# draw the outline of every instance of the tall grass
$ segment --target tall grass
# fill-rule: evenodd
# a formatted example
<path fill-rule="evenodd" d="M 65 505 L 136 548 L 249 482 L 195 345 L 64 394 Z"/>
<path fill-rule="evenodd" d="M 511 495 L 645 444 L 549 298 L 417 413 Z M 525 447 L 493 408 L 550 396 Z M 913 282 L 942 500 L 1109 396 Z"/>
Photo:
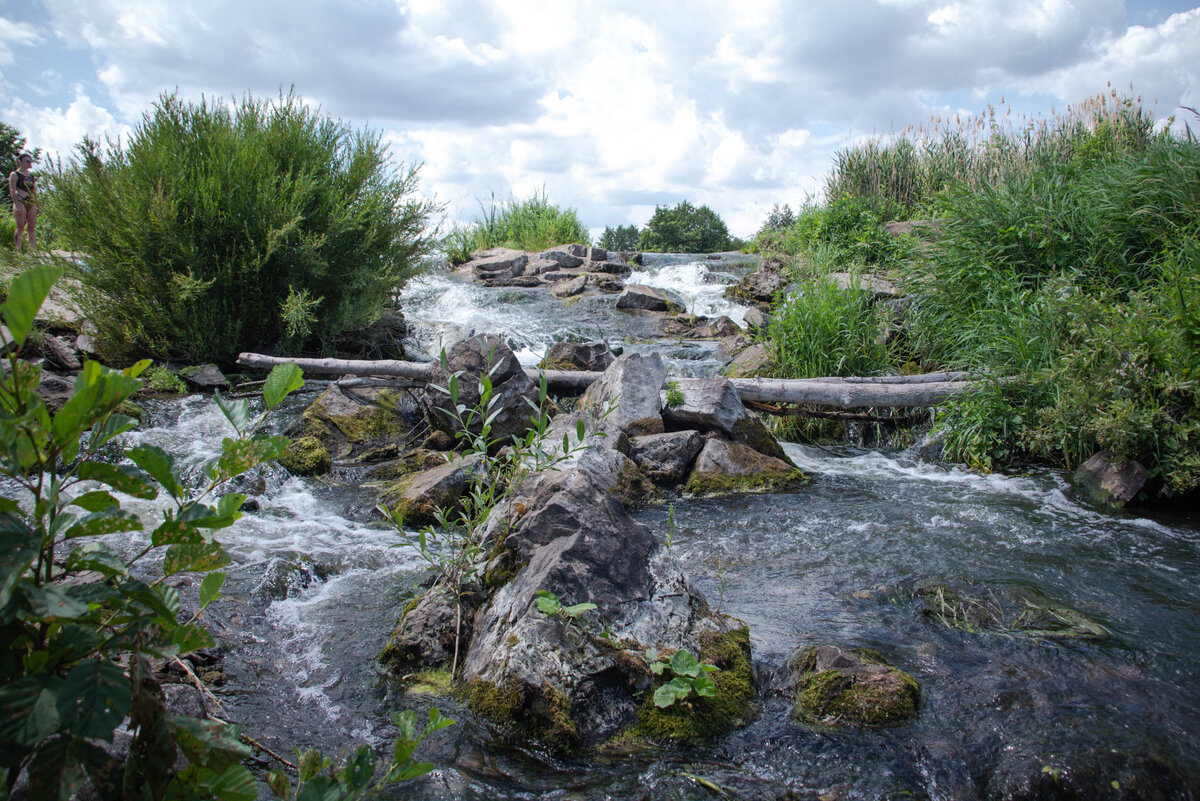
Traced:
<path fill-rule="evenodd" d="M 482 217 L 468 225 L 455 227 L 442 239 L 442 246 L 451 264 L 461 264 L 471 259 L 471 252 L 499 247 L 530 251 L 544 250 L 556 245 L 572 243 L 590 244 L 590 233 L 573 209 L 563 209 L 550 203 L 546 192 L 543 188 L 524 201 L 512 200 L 497 203 L 494 195 L 486 208 L 480 203 Z"/>
<path fill-rule="evenodd" d="M 774 316 L 768 331 L 780 377 L 795 378 L 872 375 L 886 372 L 889 367 L 889 356 L 883 335 L 884 312 L 871 302 L 871 293 L 853 282 L 848 290 L 841 289 L 831 279 L 822 276 L 804 279 L 796 292 L 790 295 Z"/>
<path fill-rule="evenodd" d="M 269 103 L 248 97 L 234 108 L 206 101 L 194 105 L 164 94 L 123 144 L 85 141 L 79 146 L 80 164 L 60 164 L 53 174 L 47 209 L 69 246 L 86 254 L 87 266 L 77 276 L 83 290 L 81 304 L 113 355 L 142 354 L 163 358 L 230 362 L 240 350 L 272 349 L 286 336 L 283 304 L 297 294 L 311 302 L 311 331 L 321 342 L 374 321 L 395 290 L 414 274 L 431 243 L 425 229 L 434 206 L 416 198 L 417 172 L 391 163 L 378 135 L 358 132 L 305 106 L 292 94 Z"/>

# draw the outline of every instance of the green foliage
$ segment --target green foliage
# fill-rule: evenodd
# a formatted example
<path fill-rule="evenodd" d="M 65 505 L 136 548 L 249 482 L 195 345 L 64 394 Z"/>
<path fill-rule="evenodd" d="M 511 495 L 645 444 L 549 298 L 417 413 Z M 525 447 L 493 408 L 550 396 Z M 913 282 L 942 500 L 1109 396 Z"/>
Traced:
<path fill-rule="evenodd" d="M 794 216 L 790 224 L 784 225 L 792 211 L 778 213 L 777 225 L 765 224 L 755 238 L 754 251 L 766 254 L 801 255 L 812 261 L 819 259 L 826 262 L 821 270 L 811 269 L 813 273 L 843 271 L 854 265 L 893 266 L 908 254 L 904 243 L 896 240 L 888 234 L 882 223 L 884 218 L 865 201 L 843 194 L 825 205 L 806 204 L 799 214 Z"/>
<path fill-rule="evenodd" d="M 651 672 L 658 677 L 669 671 L 672 676 L 670 680 L 659 685 L 655 691 L 653 700 L 656 707 L 665 708 L 684 701 L 693 696 L 713 698 L 717 696 L 717 684 L 706 674 L 720 670 L 714 665 L 701 663 L 690 651 L 683 649 L 675 651 L 669 659 L 662 658 L 656 649 L 648 649 L 645 655 Z"/>
<path fill-rule="evenodd" d="M 696 207 L 685 200 L 673 207 L 657 206 L 651 219 L 641 233 L 639 239 L 639 249 L 652 252 L 685 253 L 706 253 L 729 250 L 731 243 L 726 225 L 714 211 L 705 205 Z"/>
<path fill-rule="evenodd" d="M 666 385 L 665 397 L 667 405 L 672 408 L 683 405 L 687 400 L 677 381 L 668 381 Z"/>
<path fill-rule="evenodd" d="M 250 753 L 239 743 L 237 726 L 170 716 L 149 665 L 150 658 L 173 658 L 213 644 L 212 636 L 196 622 L 202 610 L 218 598 L 224 574 L 210 573 L 229 561 L 213 533 L 237 521 L 244 497 L 233 492 L 207 504 L 217 486 L 277 456 L 287 441 L 258 434 L 265 417 L 224 440 L 221 455 L 203 469 L 207 482 L 198 492 L 186 488 L 170 455 L 147 444 L 125 452 L 136 467 L 118 466 L 96 459 L 101 447 L 109 451 L 136 422 L 115 410 L 141 386 L 138 376 L 150 363 L 145 360 L 121 372 L 86 362 L 66 403 L 52 416 L 36 391 L 41 369 L 18 359 L 35 315 L 62 270 L 42 264 L 13 279 L 2 313 L 12 347 L 0 389 L 0 470 L 13 494 L 0 499 L 0 643 L 0 763 L 10 788 L 20 772 L 27 768 L 32 797 L 63 800 L 80 788 L 86 774 L 103 798 L 122 797 L 122 788 L 138 787 L 145 798 L 198 797 L 251 800 L 256 794 L 250 773 L 238 763 Z M 165 490 L 172 504 L 149 534 L 149 543 L 130 560 L 120 556 L 99 538 L 108 534 L 146 530 L 141 519 L 124 510 L 110 490 L 152 500 Z M 185 571 L 208 572 L 200 587 L 200 609 L 181 621 L 179 593 L 164 579 Z M 115 730 L 128 715 L 134 738 L 124 765 L 94 743 L 112 741 Z M 147 583 L 135 576 L 132 569 L 150 555 L 161 555 L 161 578 Z M 238 419 L 249 421 L 247 401 L 228 404 Z M 67 580 L 87 570 L 102 578 L 94 583 Z M 182 772 L 174 768 L 180 750 L 189 764 Z M 89 490 L 90 481 L 107 488 Z"/>
<path fill-rule="evenodd" d="M 548 196 L 544 189 L 521 202 L 514 199 L 498 204 L 493 195 L 488 209 L 480 203 L 482 218 L 466 226 L 455 227 L 442 239 L 442 246 L 451 264 L 459 264 L 470 260 L 473 251 L 502 247 L 528 251 L 539 251 L 558 245 L 573 243 L 590 244 L 590 234 L 574 209 L 563 209 L 549 202 Z"/>
<path fill-rule="evenodd" d="M 883 343 L 883 311 L 871 302 L 871 292 L 855 286 L 843 291 L 831 279 L 821 277 L 804 280 L 796 292 L 788 297 L 771 322 L 769 336 L 780 376 L 788 378 L 873 375 L 887 371 L 889 364 L 888 348 Z"/>
<path fill-rule="evenodd" d="M 415 712 L 409 710 L 393 713 L 392 720 L 400 733 L 393 743 L 391 758 L 382 776 L 376 781 L 377 766 L 375 752 L 368 746 L 363 746 L 336 768 L 332 760 L 313 748 L 302 753 L 297 748 L 298 779 L 294 787 L 283 769 L 277 769 L 268 774 L 268 785 L 275 797 L 292 801 L 350 801 L 379 795 L 391 784 L 413 780 L 429 773 L 434 767 L 431 763 L 418 761 L 413 758 L 414 751 L 424 739 L 435 732 L 454 724 L 453 720 L 443 717 L 436 708 L 430 710 L 428 721 L 420 727 Z"/>
<path fill-rule="evenodd" d="M 176 394 L 183 394 L 187 392 L 186 383 L 164 366 L 156 365 L 149 368 L 145 374 L 145 387 L 154 392 Z"/>
<path fill-rule="evenodd" d="M 625 226 L 619 226 L 615 228 L 606 227 L 603 232 L 598 244 L 604 249 L 612 251 L 632 251 L 637 250 L 640 232 L 637 226 L 632 224 Z"/>
<path fill-rule="evenodd" d="M 583 603 L 567 606 L 563 605 L 555 594 L 547 590 L 538 590 L 535 601 L 539 612 L 549 617 L 557 617 L 568 623 L 578 621 L 585 613 L 596 610 L 598 605 L 591 603 Z"/>
<path fill-rule="evenodd" d="M 309 108 L 291 93 L 270 103 L 248 97 L 232 109 L 220 103 L 189 104 L 164 94 L 124 142 L 81 142 L 79 166 L 62 163 L 53 174 L 47 210 L 72 248 L 88 253 L 87 267 L 78 271 L 82 306 L 106 343 L 119 352 L 182 358 L 190 362 L 231 362 L 239 351 L 269 349 L 290 332 L 297 338 L 306 326 L 323 341 L 373 322 L 392 295 L 417 269 L 430 244 L 424 229 L 435 206 L 416 197 L 417 172 L 392 163 L 378 135 L 358 132 Z"/>

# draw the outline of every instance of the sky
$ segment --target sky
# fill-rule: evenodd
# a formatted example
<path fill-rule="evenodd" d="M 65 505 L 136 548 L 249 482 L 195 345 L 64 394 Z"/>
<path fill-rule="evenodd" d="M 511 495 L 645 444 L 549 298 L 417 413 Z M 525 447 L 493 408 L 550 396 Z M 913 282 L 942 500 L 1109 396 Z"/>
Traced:
<path fill-rule="evenodd" d="M 164 91 L 189 100 L 277 96 L 292 90 L 322 112 L 381 134 L 397 162 L 421 165 L 420 192 L 444 204 L 444 225 L 470 222 L 490 202 L 545 192 L 553 203 L 575 209 L 596 235 L 606 226 L 645 225 L 656 205 L 707 204 L 721 215 L 734 235 L 751 236 L 776 202 L 797 207 L 820 190 L 838 149 L 909 126 L 977 114 L 990 105 L 1013 116 L 1044 114 L 1113 90 L 1140 98 L 1161 119 L 1173 114 L 1196 122 L 1181 106 L 1200 108 L 1200 7 L 1190 0 L 418 0 L 31 0 L 0 0 L 0 118 L 49 154 L 68 156 L 82 137 L 127 137 Z"/>

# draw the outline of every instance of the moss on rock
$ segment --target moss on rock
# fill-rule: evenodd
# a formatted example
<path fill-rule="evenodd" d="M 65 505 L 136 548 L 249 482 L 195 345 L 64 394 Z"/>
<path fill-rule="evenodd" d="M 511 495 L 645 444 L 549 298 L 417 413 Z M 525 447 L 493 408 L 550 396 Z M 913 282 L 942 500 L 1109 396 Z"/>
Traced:
<path fill-rule="evenodd" d="M 889 664 L 879 653 L 869 649 L 844 650 L 827 646 L 822 648 L 814 647 L 801 652 L 792 660 L 791 667 L 796 678 L 794 714 L 802 720 L 832 725 L 847 723 L 869 726 L 894 725 L 904 723 L 916 714 L 920 692 L 918 683 L 913 676 Z"/>
<path fill-rule="evenodd" d="M 800 469 L 792 468 L 778 473 L 763 473 L 752 475 L 730 475 L 714 472 L 693 471 L 684 488 L 687 494 L 698 496 L 716 496 L 740 493 L 754 493 L 769 492 L 805 483 L 809 479 Z"/>
<path fill-rule="evenodd" d="M 749 628 L 744 627 L 724 633 L 706 631 L 700 635 L 700 662 L 716 665 L 720 670 L 709 675 L 717 686 L 715 697 L 694 697 L 665 708 L 656 707 L 653 700 L 654 690 L 673 677 L 666 675 L 657 678 L 654 687 L 647 691 L 638 713 L 638 722 L 618 739 L 623 740 L 640 737 L 659 742 L 702 742 L 746 724 L 752 716 L 757 695 L 750 664 Z"/>
<path fill-rule="evenodd" d="M 580 746 L 576 724 L 572 721 L 570 700 L 565 694 L 546 683 L 539 687 L 524 685 L 499 686 L 488 681 L 476 680 L 468 683 L 464 692 L 468 705 L 475 713 L 492 721 L 539 740 L 557 752 L 572 752 Z"/>
<path fill-rule="evenodd" d="M 311 436 L 303 436 L 291 441 L 287 453 L 279 460 L 280 464 L 293 474 L 309 476 L 320 475 L 328 472 L 332 465 L 332 458 L 326 445 L 318 438 Z"/>

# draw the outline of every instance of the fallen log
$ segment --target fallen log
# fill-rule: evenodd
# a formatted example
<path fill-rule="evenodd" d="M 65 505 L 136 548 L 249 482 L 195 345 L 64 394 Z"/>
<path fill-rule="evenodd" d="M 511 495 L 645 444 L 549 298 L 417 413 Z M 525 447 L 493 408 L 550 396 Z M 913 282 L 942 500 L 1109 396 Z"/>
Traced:
<path fill-rule="evenodd" d="M 841 378 L 837 377 L 798 379 L 745 378 L 730 379 L 743 400 L 772 403 L 788 403 L 843 408 L 930 406 L 964 393 L 975 385 L 962 373 L 932 373 L 921 375 Z M 307 373 L 398 377 L 426 383 L 432 379 L 436 365 L 432 363 L 418 363 L 393 360 L 293 359 L 243 352 L 238 359 L 240 365 L 268 369 L 278 364 L 295 363 Z M 544 375 L 550 391 L 577 396 L 601 376 L 600 372 L 528 369 L 524 371 L 536 382 Z M 696 379 L 678 378 L 680 384 Z"/>

